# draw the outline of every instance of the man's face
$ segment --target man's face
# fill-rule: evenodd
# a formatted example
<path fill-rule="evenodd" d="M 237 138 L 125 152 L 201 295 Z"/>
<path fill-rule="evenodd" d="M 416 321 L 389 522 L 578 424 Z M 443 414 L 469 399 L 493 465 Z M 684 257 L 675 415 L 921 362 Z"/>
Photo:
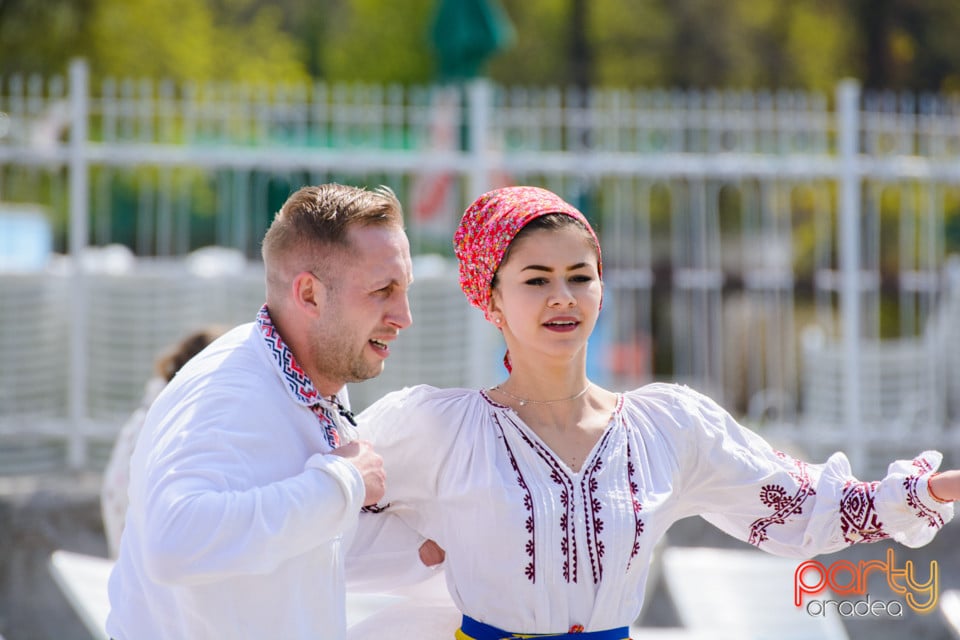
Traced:
<path fill-rule="evenodd" d="M 325 308 L 317 323 L 313 339 L 314 366 L 316 387 L 338 388 L 348 382 L 359 382 L 379 375 L 390 352 L 390 345 L 401 329 L 408 327 L 412 322 L 407 293 L 413 278 L 408 239 L 402 229 L 392 226 L 355 226 L 348 229 L 349 248 L 340 248 L 325 261 L 332 271 L 321 275 L 326 294 Z"/>

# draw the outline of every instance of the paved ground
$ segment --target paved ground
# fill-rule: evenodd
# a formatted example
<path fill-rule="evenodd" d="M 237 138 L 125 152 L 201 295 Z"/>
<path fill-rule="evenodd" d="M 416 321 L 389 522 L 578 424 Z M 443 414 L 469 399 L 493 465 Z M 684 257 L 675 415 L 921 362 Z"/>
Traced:
<path fill-rule="evenodd" d="M 960 589 L 960 518 L 946 527 L 932 543 L 921 549 L 909 549 L 891 542 L 857 545 L 837 553 L 815 558 L 827 566 L 836 560 L 845 559 L 857 564 L 862 560 L 886 560 L 888 548 L 894 550 L 896 564 L 902 568 L 905 561 L 913 561 L 918 580 L 926 580 L 929 574 L 930 561 L 935 560 L 938 564 L 941 592 L 947 589 Z M 903 617 L 841 617 L 851 640 L 954 640 L 938 612 L 917 614 L 905 606 Z M 698 517 L 678 522 L 669 533 L 669 542 L 674 546 L 706 546 L 744 548 L 748 546 L 729 537 Z M 672 626 L 678 623 L 676 615 L 661 585 L 654 594 L 642 620 L 645 624 Z M 867 579 L 872 601 L 896 599 L 903 603 L 903 598 L 892 592 L 879 575 L 873 575 Z M 829 598 L 856 601 L 863 598 L 848 596 L 844 597 L 828 596 Z M 792 585 L 794 576 L 785 574 L 784 579 Z"/>
<path fill-rule="evenodd" d="M 57 548 L 104 556 L 107 552 L 99 511 L 99 477 L 96 473 L 76 476 L 52 476 L 36 478 L 20 478 L 0 477 L 0 634 L 7 640 L 89 640 L 89 636 L 54 582 L 47 568 L 50 553 Z"/>

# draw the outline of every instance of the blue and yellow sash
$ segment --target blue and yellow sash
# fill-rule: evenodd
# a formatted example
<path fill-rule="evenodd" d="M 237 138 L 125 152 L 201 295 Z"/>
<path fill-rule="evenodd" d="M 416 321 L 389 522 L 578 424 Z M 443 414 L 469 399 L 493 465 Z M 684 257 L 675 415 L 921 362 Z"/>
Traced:
<path fill-rule="evenodd" d="M 532 634 L 512 633 L 478 621 L 464 614 L 461 626 L 455 633 L 456 640 L 514 640 L 534 638 L 566 639 L 573 640 L 629 640 L 629 627 L 623 627 L 599 631 L 593 631 L 587 632 L 573 629 L 566 633 Z"/>

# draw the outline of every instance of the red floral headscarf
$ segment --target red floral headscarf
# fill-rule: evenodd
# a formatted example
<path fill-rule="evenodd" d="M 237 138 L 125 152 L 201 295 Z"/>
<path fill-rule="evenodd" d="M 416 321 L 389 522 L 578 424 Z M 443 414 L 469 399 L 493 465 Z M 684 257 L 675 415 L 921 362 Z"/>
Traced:
<path fill-rule="evenodd" d="M 460 285 L 469 302 L 483 311 L 488 321 L 492 281 L 507 249 L 519 231 L 533 219 L 552 213 L 560 213 L 577 219 L 586 227 L 596 245 L 598 256 L 598 271 L 602 275 L 600 260 L 600 247 L 595 233 L 583 214 L 551 191 L 531 186 L 515 186 L 490 191 L 477 198 L 465 211 L 454 237 L 455 254 L 459 261 Z"/>

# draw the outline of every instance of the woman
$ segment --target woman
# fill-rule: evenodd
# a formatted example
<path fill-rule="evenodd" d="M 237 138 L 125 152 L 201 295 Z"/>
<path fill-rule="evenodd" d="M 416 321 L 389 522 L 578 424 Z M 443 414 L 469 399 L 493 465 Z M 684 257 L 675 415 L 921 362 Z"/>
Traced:
<path fill-rule="evenodd" d="M 587 380 L 585 351 L 602 303 L 601 254 L 598 239 L 581 213 L 553 193 L 533 187 L 512 187 L 485 193 L 466 210 L 455 237 L 463 292 L 502 332 L 507 348 L 508 379 L 492 388 L 478 390 L 413 387 L 388 395 L 361 414 L 361 432 L 385 459 L 388 491 L 382 504 L 446 550 L 446 571 L 452 597 L 464 615 L 458 640 L 510 637 L 512 633 L 623 640 L 640 610 L 651 553 L 660 538 L 676 520 L 697 514 L 734 536 L 773 553 L 806 557 L 892 536 L 910 547 L 926 544 L 953 515 L 952 500 L 960 498 L 960 472 L 935 473 L 942 456 L 934 451 L 891 465 L 889 475 L 881 482 L 863 483 L 853 478 L 845 455 L 836 453 L 823 465 L 809 465 L 777 451 L 708 398 L 680 385 L 654 384 L 617 394 Z"/>

